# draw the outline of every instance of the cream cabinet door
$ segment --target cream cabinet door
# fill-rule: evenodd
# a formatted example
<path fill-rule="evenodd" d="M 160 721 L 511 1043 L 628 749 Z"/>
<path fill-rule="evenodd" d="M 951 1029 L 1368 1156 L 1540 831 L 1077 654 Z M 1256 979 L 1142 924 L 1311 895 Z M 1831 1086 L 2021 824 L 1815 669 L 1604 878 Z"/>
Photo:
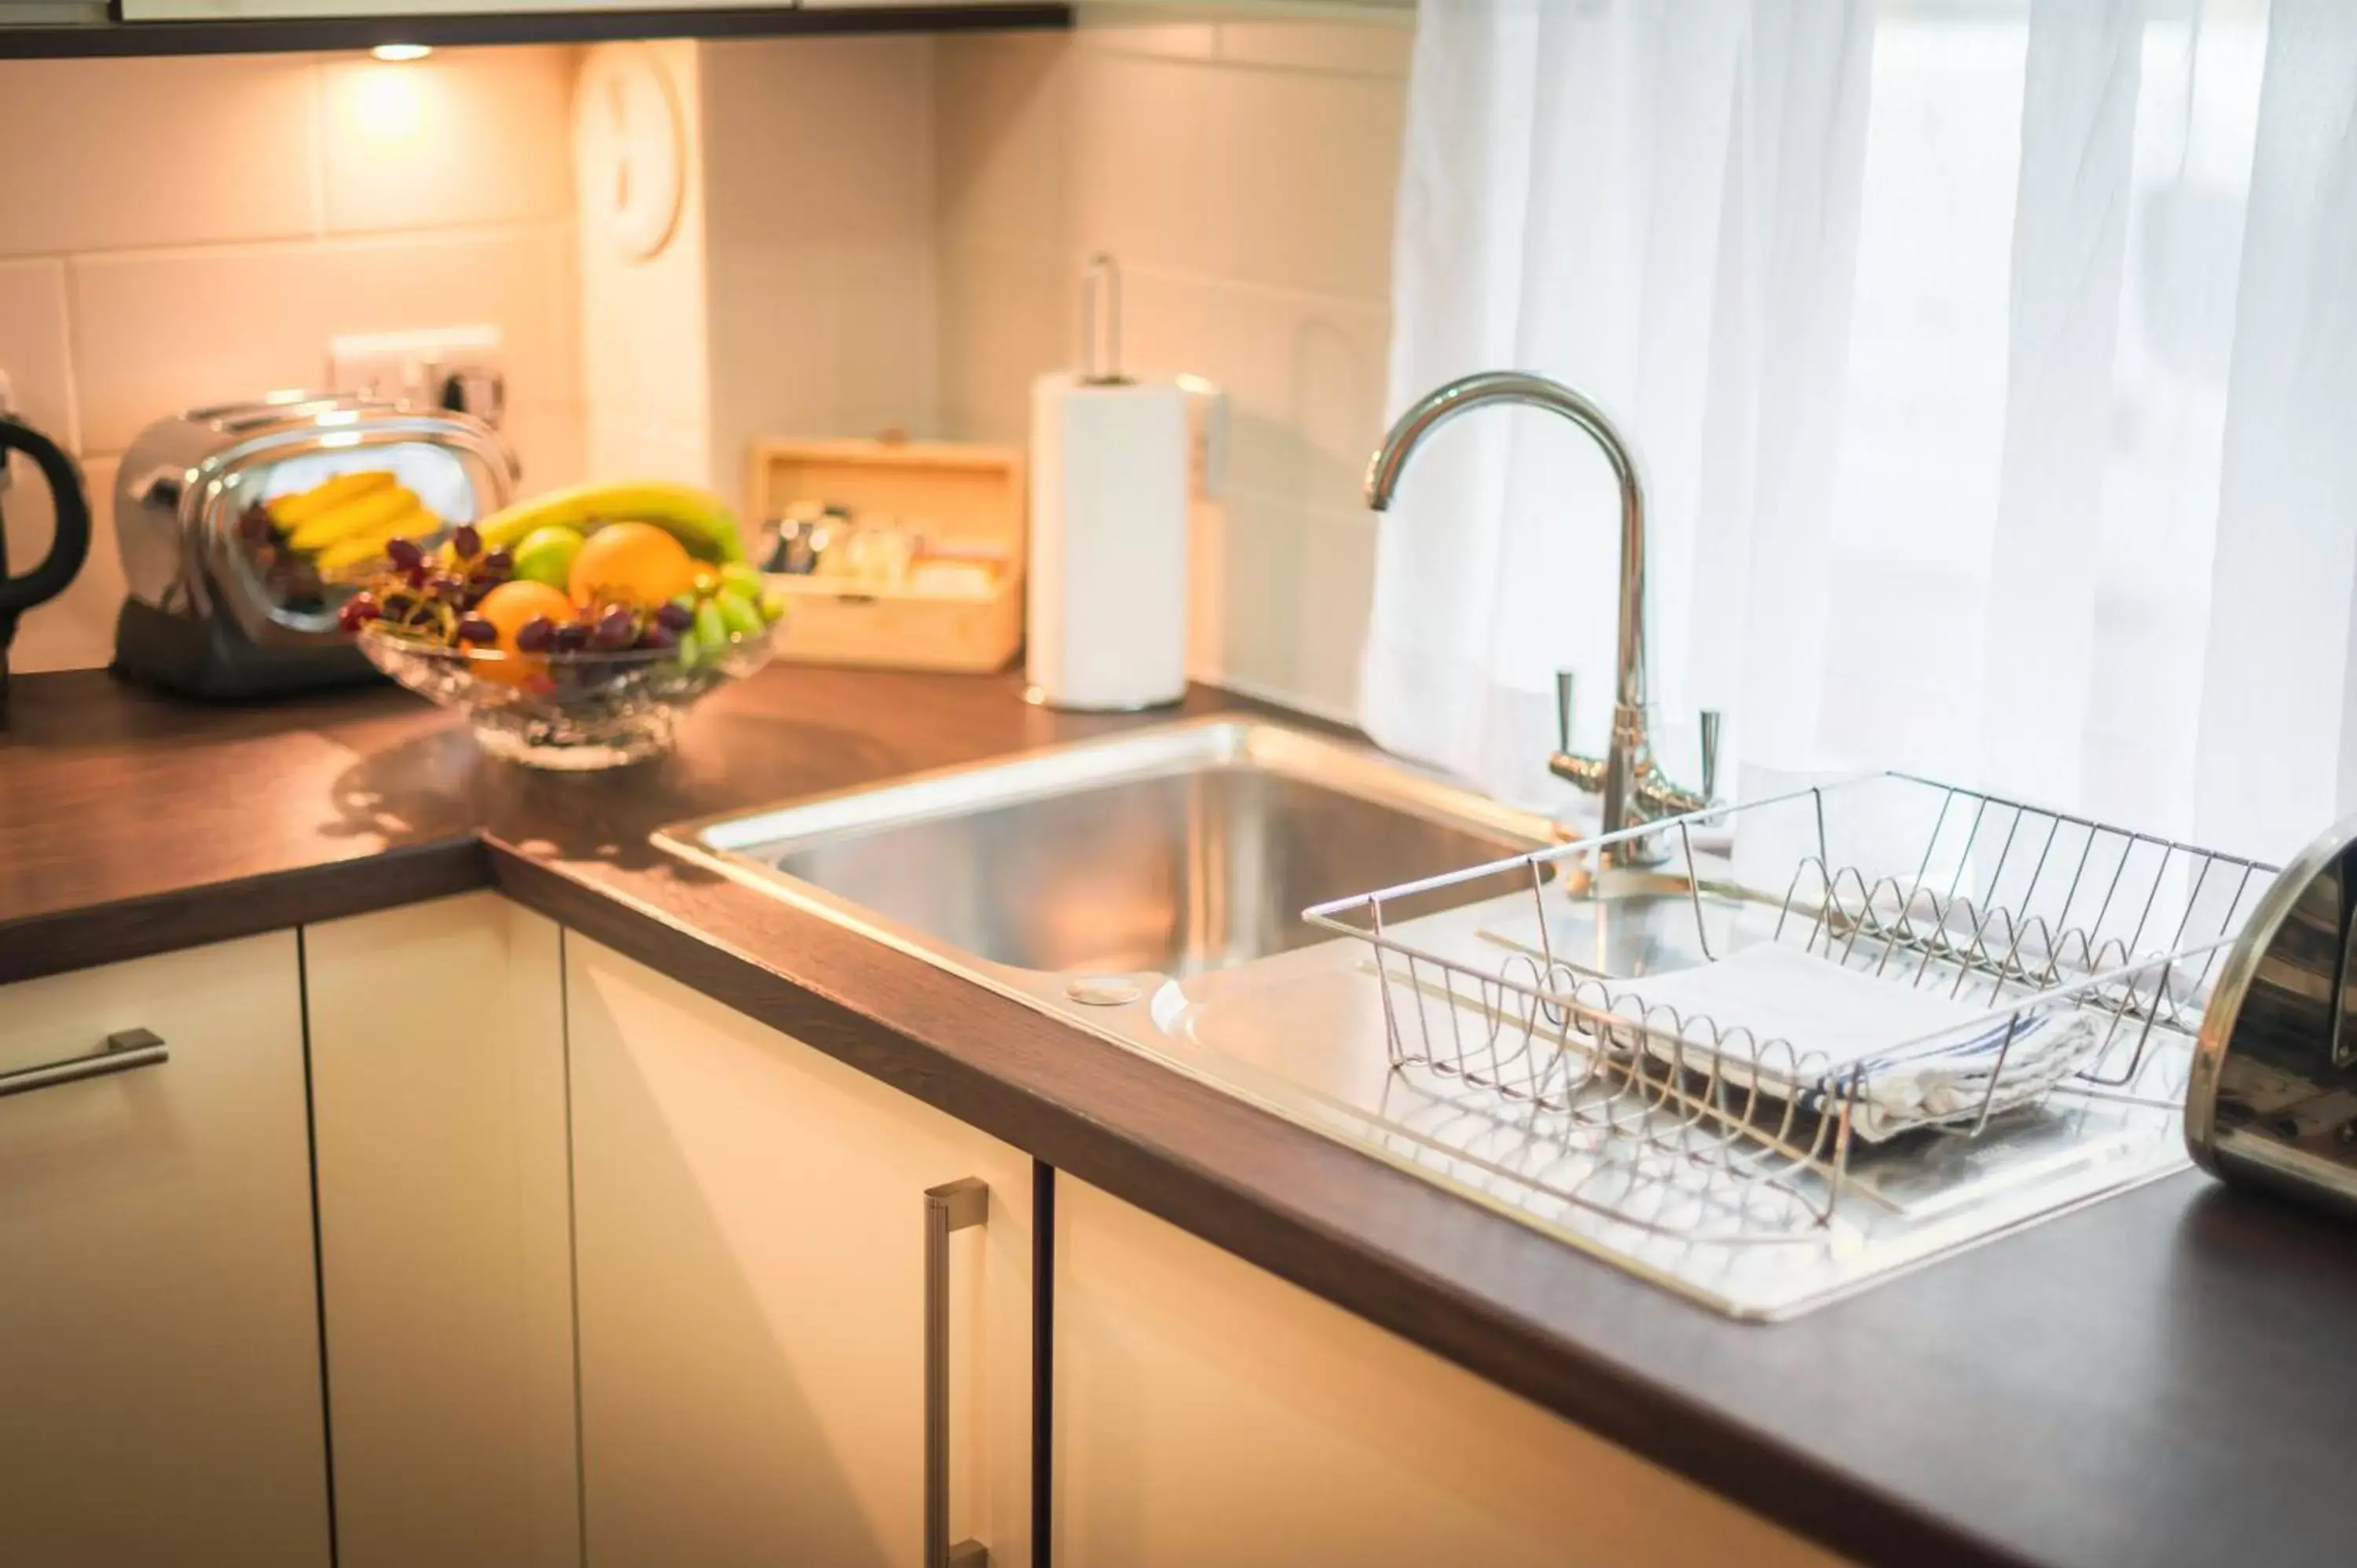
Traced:
<path fill-rule="evenodd" d="M 0 987 L 0 1074 L 91 1053 L 113 1033 L 145 1029 L 160 1038 L 169 1059 L 105 1076 L 0 1096 L 0 1559 L 13 1568 L 118 1568 L 203 1563 L 253 1568 L 326 1568 L 330 1556 L 297 940 L 291 930 Z"/>
<path fill-rule="evenodd" d="M 1812 1545 L 1380 1329 L 1094 1188 L 1064 1176 L 1056 1185 L 1053 1526 L 1057 1568 L 1290 1568 L 1309 1563 L 1414 1568 L 1447 1563 L 1637 1568 L 1674 1564 L 1770 1568 L 1835 1562 Z"/>
<path fill-rule="evenodd" d="M 579 1563 L 562 977 L 558 928 L 490 893 L 477 893 L 316 925 L 304 930 L 317 1137 L 323 1294 L 339 1568 L 572 1568 Z"/>
<path fill-rule="evenodd" d="M 567 1006 L 572 1070 L 587 1553 L 597 1568 L 770 1568 L 784 1563 L 842 1568 L 913 1568 L 922 1561 L 927 1190 L 972 1176 L 988 1184 L 985 1223 L 952 1235 L 948 1265 L 949 1540 L 978 1540 L 997 1565 L 1028 1562 L 1030 1167 L 1027 1155 L 593 942 L 567 933 Z"/>

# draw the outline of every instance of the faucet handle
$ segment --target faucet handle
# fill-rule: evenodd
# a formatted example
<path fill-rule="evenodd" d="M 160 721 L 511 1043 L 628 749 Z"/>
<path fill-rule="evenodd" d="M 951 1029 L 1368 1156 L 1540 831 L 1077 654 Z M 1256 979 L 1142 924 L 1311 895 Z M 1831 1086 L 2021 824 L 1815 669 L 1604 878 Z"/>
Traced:
<path fill-rule="evenodd" d="M 1701 772 L 1699 792 L 1706 806 L 1718 799 L 1719 755 L 1723 715 L 1720 710 L 1706 708 L 1699 712 L 1699 739 Z"/>
<path fill-rule="evenodd" d="M 1575 678 L 1573 671 L 1562 670 L 1555 674 L 1558 746 L 1555 755 L 1548 759 L 1548 771 L 1588 793 L 1599 793 L 1603 789 L 1609 773 L 1606 760 L 1577 756 L 1571 749 L 1572 721 L 1574 713 Z"/>

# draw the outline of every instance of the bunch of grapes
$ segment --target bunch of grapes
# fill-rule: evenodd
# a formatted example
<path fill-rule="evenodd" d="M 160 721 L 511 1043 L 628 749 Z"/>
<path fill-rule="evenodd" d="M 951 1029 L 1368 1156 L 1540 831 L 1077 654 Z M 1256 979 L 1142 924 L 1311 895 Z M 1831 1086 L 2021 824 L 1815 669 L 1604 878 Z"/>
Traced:
<path fill-rule="evenodd" d="M 496 628 L 473 611 L 487 594 L 513 576 L 513 556 L 506 548 L 485 551 L 479 532 L 472 524 L 459 524 L 439 550 L 430 554 L 414 540 L 394 538 L 383 549 L 388 569 L 373 582 L 350 596 L 339 609 L 339 625 L 349 633 L 374 622 L 398 636 L 449 646 L 461 643 L 490 644 L 496 639 Z"/>
<path fill-rule="evenodd" d="M 667 651 L 676 647 L 679 632 L 693 621 L 693 614 L 668 604 L 651 613 L 620 602 L 584 607 L 574 619 L 561 623 L 544 616 L 535 617 L 517 629 L 516 649 L 525 654 L 596 652 L 609 653 L 635 650 Z"/>

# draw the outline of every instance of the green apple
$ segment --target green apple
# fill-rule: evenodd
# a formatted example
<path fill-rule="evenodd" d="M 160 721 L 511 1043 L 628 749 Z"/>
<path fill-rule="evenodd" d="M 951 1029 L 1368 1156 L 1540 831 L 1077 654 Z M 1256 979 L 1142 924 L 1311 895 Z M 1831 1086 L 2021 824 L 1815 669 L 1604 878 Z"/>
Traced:
<path fill-rule="evenodd" d="M 538 582 L 567 592 L 574 560 L 584 543 L 584 536 L 572 527 L 552 523 L 534 530 L 519 542 L 513 551 L 515 578 Z"/>

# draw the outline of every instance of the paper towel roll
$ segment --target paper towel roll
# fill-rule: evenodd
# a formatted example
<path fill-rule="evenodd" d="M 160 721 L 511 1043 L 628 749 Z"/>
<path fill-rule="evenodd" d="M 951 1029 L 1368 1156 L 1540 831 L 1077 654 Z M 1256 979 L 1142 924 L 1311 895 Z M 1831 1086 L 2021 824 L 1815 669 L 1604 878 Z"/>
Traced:
<path fill-rule="evenodd" d="M 1051 372 L 1034 382 L 1032 404 L 1027 674 L 1032 700 L 1060 708 L 1121 710 L 1174 703 L 1185 694 L 1188 605 L 1188 440 L 1185 393 L 1168 380 L 1092 383 L 1071 372 Z"/>

